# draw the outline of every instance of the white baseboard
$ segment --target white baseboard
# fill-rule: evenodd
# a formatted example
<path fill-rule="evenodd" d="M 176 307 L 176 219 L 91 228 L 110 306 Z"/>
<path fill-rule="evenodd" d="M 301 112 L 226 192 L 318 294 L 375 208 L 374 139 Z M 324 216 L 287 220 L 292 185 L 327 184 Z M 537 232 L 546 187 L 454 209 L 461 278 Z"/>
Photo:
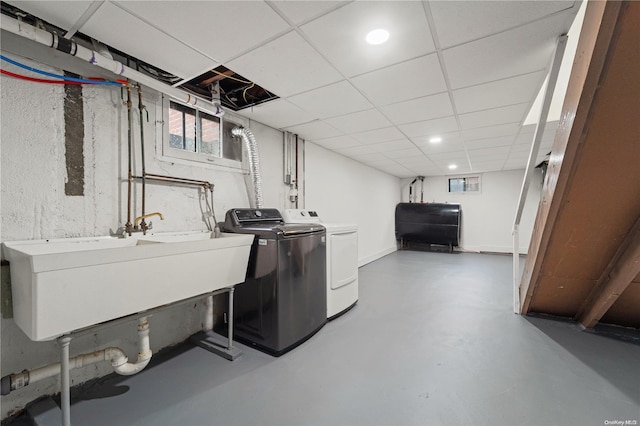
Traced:
<path fill-rule="evenodd" d="M 383 257 L 396 251 L 397 251 L 397 248 L 394 244 L 394 246 L 375 253 L 373 254 L 359 259 L 358 264 L 359 267 L 363 266 L 378 259 Z"/>
<path fill-rule="evenodd" d="M 481 252 L 498 253 L 513 254 L 513 246 L 461 246 L 457 248 L 459 251 L 480 253 Z M 520 254 L 526 255 L 528 251 L 528 247 L 520 247 Z"/>

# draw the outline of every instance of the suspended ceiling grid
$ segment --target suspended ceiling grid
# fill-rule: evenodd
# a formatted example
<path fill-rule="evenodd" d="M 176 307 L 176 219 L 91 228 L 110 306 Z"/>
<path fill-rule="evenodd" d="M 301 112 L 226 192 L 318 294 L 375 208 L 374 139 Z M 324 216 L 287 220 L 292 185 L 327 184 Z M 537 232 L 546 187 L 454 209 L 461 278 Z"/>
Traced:
<path fill-rule="evenodd" d="M 545 78 L 558 36 L 568 31 L 580 4 L 572 1 L 443 2 L 393 1 L 11 1 L 7 2 L 72 33 L 78 31 L 180 77 L 186 81 L 222 64 L 276 94 L 281 98 L 246 110 L 241 114 L 273 127 L 295 133 L 304 139 L 399 177 L 442 175 L 525 168 L 535 126 L 522 124 Z M 363 40 L 368 31 L 383 27 L 391 33 L 389 42 L 372 47 Z M 557 123 L 551 123 L 544 136 L 538 162 L 550 151 Z M 439 144 L 428 142 L 435 136 L 443 138 Z"/>

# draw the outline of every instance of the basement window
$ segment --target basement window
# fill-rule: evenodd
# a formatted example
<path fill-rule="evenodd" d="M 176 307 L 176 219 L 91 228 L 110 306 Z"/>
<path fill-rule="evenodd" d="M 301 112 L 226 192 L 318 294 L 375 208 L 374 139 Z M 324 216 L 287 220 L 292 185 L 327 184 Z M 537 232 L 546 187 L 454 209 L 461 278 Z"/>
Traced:
<path fill-rule="evenodd" d="M 448 181 L 449 187 L 448 192 L 453 193 L 480 192 L 480 176 L 471 176 L 469 177 L 463 177 L 449 178 Z"/>
<path fill-rule="evenodd" d="M 239 125 L 223 117 L 217 117 L 193 107 L 163 97 L 164 130 L 163 135 L 163 156 L 197 162 L 242 169 L 242 148 L 241 139 L 232 136 L 231 129 Z"/>

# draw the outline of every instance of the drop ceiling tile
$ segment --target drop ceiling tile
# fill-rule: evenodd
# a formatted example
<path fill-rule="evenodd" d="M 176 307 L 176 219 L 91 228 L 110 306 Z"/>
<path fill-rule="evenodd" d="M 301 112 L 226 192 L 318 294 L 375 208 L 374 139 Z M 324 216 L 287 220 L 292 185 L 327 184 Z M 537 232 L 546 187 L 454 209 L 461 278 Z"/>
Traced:
<path fill-rule="evenodd" d="M 397 125 L 440 118 L 453 115 L 453 110 L 448 92 L 438 94 L 419 98 L 380 107 L 383 113 L 390 119 L 392 123 Z"/>
<path fill-rule="evenodd" d="M 507 158 L 507 161 L 525 162 L 525 164 L 528 160 L 529 154 L 528 152 L 511 152 Z"/>
<path fill-rule="evenodd" d="M 409 168 L 418 167 L 426 167 L 437 168 L 426 155 L 420 154 L 422 155 L 417 155 L 410 158 L 404 158 L 400 160 L 396 159 L 396 160 L 400 161 L 402 165 Z"/>
<path fill-rule="evenodd" d="M 476 149 L 467 149 L 468 158 L 472 161 L 488 161 L 501 159 L 504 160 L 506 159 L 510 151 L 511 146 L 504 146 L 500 147 L 496 147 Z"/>
<path fill-rule="evenodd" d="M 376 167 L 386 165 L 397 165 L 397 163 L 392 160 L 385 157 L 381 154 L 377 153 L 382 157 L 379 159 L 363 160 L 362 162 L 373 167 Z"/>
<path fill-rule="evenodd" d="M 465 141 L 470 140 L 493 138 L 505 136 L 511 136 L 515 139 L 516 134 L 518 133 L 519 127 L 518 123 L 512 123 L 508 124 L 504 124 L 495 126 L 491 126 L 462 131 L 462 135 Z"/>
<path fill-rule="evenodd" d="M 361 162 L 367 163 L 372 162 L 383 160 L 385 161 L 389 160 L 383 154 L 376 152 L 366 152 L 368 153 L 353 154 L 351 157 Z"/>
<path fill-rule="evenodd" d="M 390 151 L 385 151 L 384 154 L 386 157 L 394 159 L 400 161 L 404 161 L 405 159 L 409 159 L 418 157 L 423 157 L 424 155 L 420 149 L 414 147 L 409 148 Z"/>
<path fill-rule="evenodd" d="M 385 105 L 446 91 L 447 89 L 438 58 L 436 54 L 431 54 L 419 58 L 397 64 L 358 76 L 351 79 L 354 85 L 364 93 L 367 98 L 377 105 Z"/>
<path fill-rule="evenodd" d="M 300 24 L 312 18 L 318 17 L 349 2 L 343 1 L 332 1 L 324 0 L 322 1 L 273 1 L 270 3 L 274 6 L 294 24 Z"/>
<path fill-rule="evenodd" d="M 375 109 L 367 110 L 331 118 L 324 120 L 325 122 L 347 134 L 350 134 L 388 127 L 393 125 L 380 112 Z"/>
<path fill-rule="evenodd" d="M 467 160 L 461 157 L 445 158 L 433 158 L 432 156 L 428 156 L 431 162 L 437 167 L 443 170 L 448 172 L 448 166 L 452 164 L 459 166 L 461 164 L 466 164 Z M 450 169 L 453 170 L 455 169 Z"/>
<path fill-rule="evenodd" d="M 471 173 L 472 171 L 468 163 L 464 162 L 465 163 L 454 163 L 457 167 L 454 169 L 449 169 L 448 165 L 449 164 L 440 166 L 443 170 L 446 170 L 446 176 L 458 176 Z"/>
<path fill-rule="evenodd" d="M 525 153 L 529 153 L 531 149 L 531 143 L 526 143 L 522 144 L 518 143 L 514 143 L 511 148 L 511 153 Z"/>
<path fill-rule="evenodd" d="M 353 134 L 352 136 L 363 144 L 373 144 L 383 142 L 399 140 L 404 138 L 404 135 L 394 127 L 389 127 L 380 129 L 359 133 Z"/>
<path fill-rule="evenodd" d="M 69 30 L 78 21 L 93 2 L 93 1 L 54 1 L 49 0 L 39 1 L 18 1 L 14 0 L 6 2 L 21 9 L 26 12 L 42 19 L 65 30 Z"/>
<path fill-rule="evenodd" d="M 287 127 L 312 121 L 315 118 L 311 114 L 283 99 L 276 99 L 238 112 L 236 113 L 243 116 L 270 126 L 277 129 L 281 129 Z"/>
<path fill-rule="evenodd" d="M 321 139 L 314 141 L 316 144 L 332 150 L 336 149 L 345 148 L 356 146 L 360 146 L 360 143 L 351 137 L 343 135 L 333 137 Z"/>
<path fill-rule="evenodd" d="M 403 178 L 408 177 L 413 177 L 414 173 L 410 170 L 397 164 L 391 165 L 384 165 L 376 167 L 380 170 L 397 177 Z"/>
<path fill-rule="evenodd" d="M 341 74 L 310 46 L 306 43 L 298 33 L 292 31 L 230 62 L 226 66 L 250 80 L 281 97 L 286 97 L 342 80 Z"/>
<path fill-rule="evenodd" d="M 345 75 L 352 76 L 427 54 L 435 51 L 422 2 L 366 2 L 354 2 L 300 27 L 311 42 Z M 368 32 L 382 27 L 391 33 L 389 40 L 384 44 L 373 46 L 366 43 L 365 37 Z"/>
<path fill-rule="evenodd" d="M 306 140 L 314 141 L 320 139 L 328 138 L 340 135 L 340 132 L 325 123 L 316 120 L 312 122 L 288 127 L 284 130 L 297 134 L 301 137 Z"/>
<path fill-rule="evenodd" d="M 505 32 L 445 50 L 442 54 L 447 70 L 451 87 L 456 89 L 484 83 L 542 70 L 547 68 L 552 58 L 558 37 L 569 30 L 573 14 L 563 13 Z"/>
<path fill-rule="evenodd" d="M 218 64 L 190 47 L 178 41 L 123 10 L 112 3 L 107 2 L 102 5 L 80 29 L 80 31 L 91 37 L 171 73 L 184 78 L 207 68 L 215 68 Z M 126 28 L 126 31 L 114 31 L 114 22 L 120 28 Z M 133 1 L 126 4 L 134 4 Z M 162 46 L 161 50 L 157 46 Z"/>
<path fill-rule="evenodd" d="M 429 155 L 433 154 L 442 153 L 462 151 L 466 148 L 462 141 L 444 141 L 437 144 L 433 144 L 428 142 L 417 145 L 425 154 Z"/>
<path fill-rule="evenodd" d="M 485 172 L 498 171 L 502 170 L 505 161 L 496 161 L 480 162 L 476 162 L 472 161 L 471 164 L 473 172 Z"/>
<path fill-rule="evenodd" d="M 295 105 L 321 119 L 338 116 L 362 110 L 371 109 L 372 105 L 347 81 L 340 82 L 287 98 Z"/>
<path fill-rule="evenodd" d="M 470 171 L 469 162 L 464 152 L 461 152 L 456 155 L 455 153 L 435 155 L 429 155 L 429 159 L 438 167 L 447 173 L 464 173 Z M 449 166 L 452 165 L 458 166 L 454 169 L 450 169 Z"/>
<path fill-rule="evenodd" d="M 461 114 L 471 112 L 521 103 L 532 103 L 540 88 L 545 78 L 545 72 L 542 71 L 533 73 L 466 88 L 453 91 L 453 96 L 457 111 Z"/>
<path fill-rule="evenodd" d="M 414 175 L 421 175 L 426 177 L 433 176 L 438 176 L 443 175 L 442 169 L 434 165 L 435 166 L 413 166 L 409 168 L 414 172 Z M 436 202 L 435 198 L 428 199 L 428 194 L 425 194 L 425 198 L 426 202 Z"/>
<path fill-rule="evenodd" d="M 265 2 L 251 1 L 117 1 L 120 7 L 131 12 L 157 28 L 219 62 L 226 62 L 245 51 L 257 46 L 289 28 L 288 24 L 270 7 Z M 167 55 L 164 45 L 154 40 L 154 49 L 161 50 Z M 127 28 L 123 33 L 128 36 L 131 27 L 119 25 L 120 28 Z M 129 38 L 130 43 L 137 39 Z M 163 45 L 163 49 L 156 48 Z"/>
<path fill-rule="evenodd" d="M 529 108 L 529 103 L 522 103 L 513 105 L 458 115 L 462 129 L 470 129 L 495 125 L 517 122 L 519 123 L 523 121 Z"/>
<path fill-rule="evenodd" d="M 404 132 L 409 138 L 420 137 L 429 137 L 438 136 L 443 133 L 448 133 L 457 131 L 458 129 L 457 123 L 454 117 L 446 117 L 437 119 L 407 124 L 405 124 L 398 126 L 402 132 Z"/>
<path fill-rule="evenodd" d="M 370 148 L 366 146 L 358 145 L 359 146 L 343 147 L 335 148 L 334 151 L 344 155 L 350 156 L 350 157 L 358 155 L 373 154 Z"/>
<path fill-rule="evenodd" d="M 431 1 L 430 6 L 441 47 L 445 48 L 497 33 L 541 18 L 574 6 L 574 1 L 435 1 Z"/>
<path fill-rule="evenodd" d="M 523 160 L 507 160 L 503 166 L 503 170 L 514 170 L 525 169 L 527 164 L 527 159 Z"/>
<path fill-rule="evenodd" d="M 506 146 L 510 147 L 514 140 L 514 136 L 502 136 L 493 138 L 481 139 L 465 141 L 465 146 L 469 149 L 475 149 L 495 147 Z"/>
<path fill-rule="evenodd" d="M 431 136 L 415 136 L 410 138 L 416 145 L 421 147 L 426 146 L 432 146 L 434 147 L 450 145 L 458 143 L 462 146 L 463 140 L 459 132 L 452 132 L 448 133 L 440 133 L 434 136 L 440 137 L 441 141 L 439 142 L 431 142 Z"/>
<path fill-rule="evenodd" d="M 415 147 L 411 142 L 405 139 L 399 140 L 379 143 L 368 145 L 372 152 L 379 152 L 385 154 L 388 152 L 393 151 L 405 149 L 409 149 Z"/>
<path fill-rule="evenodd" d="M 417 175 L 426 175 L 441 174 L 441 168 L 436 165 L 426 158 L 423 162 L 409 163 L 403 163 L 403 166 L 411 170 Z"/>

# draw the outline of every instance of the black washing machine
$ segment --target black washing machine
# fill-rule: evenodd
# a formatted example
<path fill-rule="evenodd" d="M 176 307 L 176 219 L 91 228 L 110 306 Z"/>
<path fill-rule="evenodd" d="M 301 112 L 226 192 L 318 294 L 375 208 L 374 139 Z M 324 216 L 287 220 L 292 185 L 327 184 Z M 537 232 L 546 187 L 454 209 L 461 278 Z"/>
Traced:
<path fill-rule="evenodd" d="M 245 209 L 230 209 L 226 214 L 223 231 L 234 233 L 247 233 L 256 235 L 252 248 L 245 282 L 236 286 L 234 293 L 234 338 L 272 355 L 279 356 L 301 344 L 322 328 L 326 321 L 326 239 L 325 228 L 319 224 L 285 224 L 278 209 Z"/>

